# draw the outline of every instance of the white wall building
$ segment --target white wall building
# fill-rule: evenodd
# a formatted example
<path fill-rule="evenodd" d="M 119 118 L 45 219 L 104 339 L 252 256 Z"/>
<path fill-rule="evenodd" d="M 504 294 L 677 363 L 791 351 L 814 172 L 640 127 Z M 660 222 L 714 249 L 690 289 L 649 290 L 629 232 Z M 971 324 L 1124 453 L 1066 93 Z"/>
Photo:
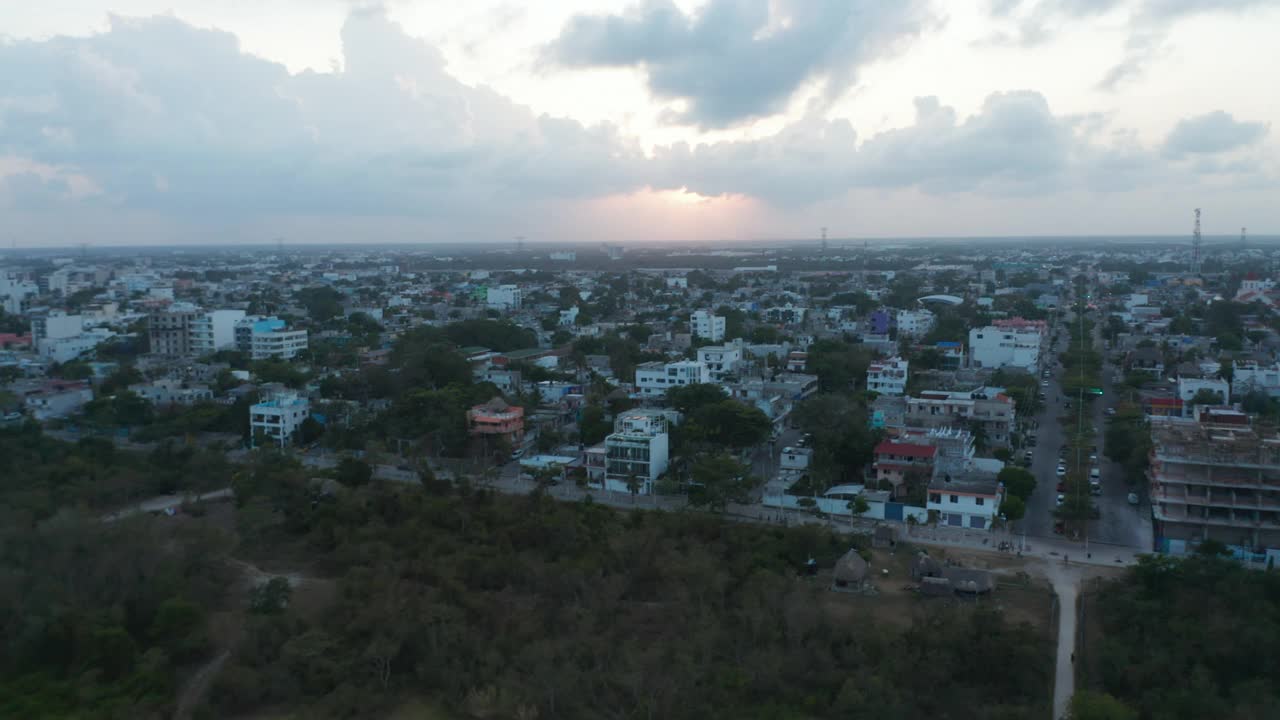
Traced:
<path fill-rule="evenodd" d="M 76 359 L 93 350 L 100 344 L 113 337 L 116 333 L 106 328 L 94 328 L 74 336 L 50 340 L 46 339 L 41 345 L 39 354 L 55 362 L 63 363 Z"/>
<path fill-rule="evenodd" d="M 1227 404 L 1231 402 L 1231 390 L 1229 385 L 1225 380 L 1218 378 L 1203 379 L 1199 378 L 1179 378 L 1177 385 L 1178 395 L 1183 403 L 1183 417 L 1193 417 L 1194 406 L 1190 403 L 1200 390 L 1206 390 L 1218 394 L 1222 400 L 1219 404 Z"/>
<path fill-rule="evenodd" d="M 568 262 L 576 261 L 576 251 L 559 251 L 549 253 L 549 259 L 553 261 L 570 261 Z"/>
<path fill-rule="evenodd" d="M 69 338 L 80 335 L 84 328 L 84 320 L 82 315 L 69 315 L 59 311 L 55 311 L 47 314 L 33 316 L 31 322 L 32 339 L 36 350 L 42 354 L 46 352 L 45 346 L 53 341 Z"/>
<path fill-rule="evenodd" d="M 1261 365 L 1254 361 L 1236 361 L 1234 365 L 1232 388 L 1238 398 L 1253 390 L 1265 392 L 1272 397 L 1280 397 L 1280 364 Z"/>
<path fill-rule="evenodd" d="M 705 346 L 698 349 L 697 354 L 697 361 L 705 365 L 708 369 L 711 378 L 715 380 L 721 380 L 725 375 L 734 373 L 742 360 L 742 348 L 736 345 L 719 345 L 717 346 Z"/>
<path fill-rule="evenodd" d="M 916 337 L 925 335 L 934 328 L 935 316 L 931 311 L 920 309 L 922 310 L 898 310 L 896 317 L 897 332 L 899 337 Z"/>
<path fill-rule="evenodd" d="M 669 458 L 668 414 L 664 411 L 636 409 L 620 415 L 615 421 L 614 432 L 605 438 L 605 470 L 604 483 L 606 489 L 621 492 L 630 492 L 629 484 L 634 480 L 638 494 L 652 494 L 655 481 L 667 469 Z"/>
<path fill-rule="evenodd" d="M 967 476 L 954 477 L 944 474 L 936 474 L 928 487 L 927 510 L 938 512 L 939 525 L 984 530 L 990 531 L 1004 493 L 994 477 L 975 474 Z"/>
<path fill-rule="evenodd" d="M 698 310 L 693 313 L 691 319 L 691 327 L 693 334 L 700 338 L 713 342 L 722 342 L 725 335 L 726 322 L 724 317 L 717 316 L 708 311 Z"/>
<path fill-rule="evenodd" d="M 884 361 L 871 363 L 867 372 L 867 389 L 883 395 L 889 395 L 900 396 L 904 394 L 908 377 L 909 361 L 898 357 L 895 357 Z"/>
<path fill-rule="evenodd" d="M 658 397 L 663 395 L 672 387 L 711 382 L 710 372 L 705 364 L 695 361 L 684 361 L 665 363 L 654 361 L 637 366 L 635 384 L 637 390 L 642 397 Z"/>
<path fill-rule="evenodd" d="M 507 284 L 488 288 L 486 298 L 488 306 L 492 308 L 509 309 L 519 309 L 522 305 L 522 293 L 520 288 L 516 285 Z"/>
<path fill-rule="evenodd" d="M 306 330 L 289 330 L 284 320 L 274 317 L 248 316 L 235 323 L 235 344 L 238 350 L 248 355 L 251 360 L 274 359 L 291 359 L 308 349 L 308 334 Z"/>
<path fill-rule="evenodd" d="M 970 329 L 969 339 L 971 366 L 975 368 L 993 368 L 1010 367 L 1019 368 L 1031 373 L 1038 373 L 1042 335 L 1037 329 L 1005 329 L 992 326 Z"/>
<path fill-rule="evenodd" d="M 575 325 L 580 312 L 579 307 L 575 305 L 565 310 L 559 311 L 559 325 L 562 327 L 571 327 Z"/>
<path fill-rule="evenodd" d="M 688 285 L 687 277 L 665 277 L 666 288 L 671 289 L 687 289 Z"/>
<path fill-rule="evenodd" d="M 5 271 L 0 271 L 0 306 L 6 313 L 17 314 L 22 312 L 25 298 L 39 294 L 38 286 L 34 283 L 24 279 L 19 275 Z"/>
<path fill-rule="evenodd" d="M 282 392 L 274 395 L 268 400 L 252 405 L 249 409 L 252 441 L 255 445 L 259 434 L 264 435 L 268 441 L 284 447 L 292 442 L 293 437 L 310 413 L 309 400 L 295 392 Z"/>
<path fill-rule="evenodd" d="M 196 355 L 205 355 L 221 350 L 234 348 L 236 344 L 236 325 L 247 316 L 244 310 L 232 309 L 221 309 L 207 312 L 193 320 L 190 325 L 190 345 L 192 353 Z"/>

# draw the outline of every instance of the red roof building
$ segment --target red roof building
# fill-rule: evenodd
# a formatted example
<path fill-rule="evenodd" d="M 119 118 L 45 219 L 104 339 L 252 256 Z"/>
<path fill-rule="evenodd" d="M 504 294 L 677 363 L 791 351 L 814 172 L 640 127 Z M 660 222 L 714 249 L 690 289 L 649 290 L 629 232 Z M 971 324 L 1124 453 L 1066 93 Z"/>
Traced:
<path fill-rule="evenodd" d="M 937 454 L 937 447 L 930 445 L 899 442 L 887 440 L 878 444 L 875 449 L 875 458 L 872 468 L 875 479 L 882 484 L 890 484 L 896 497 L 905 494 L 907 490 L 905 483 L 909 475 L 918 474 L 927 482 L 932 475 L 934 461 Z"/>

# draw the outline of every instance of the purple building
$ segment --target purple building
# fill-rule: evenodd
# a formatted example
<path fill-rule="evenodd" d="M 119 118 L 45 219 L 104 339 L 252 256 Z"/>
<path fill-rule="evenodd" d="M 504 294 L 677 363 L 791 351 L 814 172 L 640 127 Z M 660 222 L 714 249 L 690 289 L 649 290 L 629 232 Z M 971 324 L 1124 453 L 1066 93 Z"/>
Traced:
<path fill-rule="evenodd" d="M 893 316 L 889 312 L 883 309 L 878 309 L 870 314 L 868 318 L 868 331 L 872 334 L 887 334 L 892 324 Z"/>

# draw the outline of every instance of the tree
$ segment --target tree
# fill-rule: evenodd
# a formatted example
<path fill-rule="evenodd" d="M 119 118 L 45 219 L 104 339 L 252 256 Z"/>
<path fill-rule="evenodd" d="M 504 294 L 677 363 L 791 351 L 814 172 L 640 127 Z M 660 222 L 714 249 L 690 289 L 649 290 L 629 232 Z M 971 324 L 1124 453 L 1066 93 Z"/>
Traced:
<path fill-rule="evenodd" d="M 1026 506 L 1025 501 L 1021 498 L 1015 495 L 1007 495 L 1003 500 L 998 510 L 999 514 L 1004 516 L 1009 522 L 1015 522 L 1021 519 L 1025 516 Z"/>
<path fill-rule="evenodd" d="M 846 506 L 851 510 L 853 516 L 860 516 L 870 510 L 870 505 L 864 495 L 859 492 L 853 499 L 849 500 Z"/>
<path fill-rule="evenodd" d="M 343 458 L 338 464 L 335 471 L 335 477 L 339 482 L 348 487 L 358 487 L 368 484 L 373 476 L 373 470 L 367 462 L 353 458 Z"/>
<path fill-rule="evenodd" d="M 667 404 L 686 415 L 691 415 L 705 406 L 722 402 L 727 398 L 724 388 L 720 385 L 713 383 L 696 383 L 669 388 L 666 394 Z"/>
<path fill-rule="evenodd" d="M 1080 690 L 1073 695 L 1070 704 L 1068 720 L 1137 720 L 1137 713 L 1133 710 L 1109 694 L 1084 690 Z"/>
<path fill-rule="evenodd" d="M 1200 388 L 1191 399 L 1190 405 L 1219 405 L 1223 404 L 1223 398 L 1222 393 L 1208 388 Z"/>
<path fill-rule="evenodd" d="M 1016 467 L 1004 467 L 997 476 L 997 480 L 1004 485 L 1007 495 L 1018 498 L 1025 502 L 1029 499 L 1037 484 L 1034 474 L 1025 469 Z"/>
<path fill-rule="evenodd" d="M 604 410 L 598 405 L 592 404 L 584 408 L 578 425 L 580 442 L 586 445 L 594 445 L 602 442 L 611 431 L 613 427 L 604 419 Z"/>
<path fill-rule="evenodd" d="M 696 460 L 692 468 L 689 495 L 690 506 L 702 507 L 718 512 L 724 510 L 728 503 L 745 501 L 755 482 L 748 474 L 748 468 L 728 455 L 706 455 Z"/>
<path fill-rule="evenodd" d="M 250 609 L 253 613 L 270 615 L 280 613 L 288 607 L 291 595 L 291 586 L 287 578 L 278 576 L 272 578 L 265 583 L 258 584 L 250 590 Z"/>

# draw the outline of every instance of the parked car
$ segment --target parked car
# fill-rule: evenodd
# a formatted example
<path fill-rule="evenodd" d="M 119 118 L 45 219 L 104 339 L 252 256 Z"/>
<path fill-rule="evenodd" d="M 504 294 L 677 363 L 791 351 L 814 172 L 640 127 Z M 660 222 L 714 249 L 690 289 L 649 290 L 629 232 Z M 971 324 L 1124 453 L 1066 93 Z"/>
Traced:
<path fill-rule="evenodd" d="M 1066 476 L 1066 466 L 1059 464 L 1056 469 L 1056 474 L 1059 478 Z"/>
<path fill-rule="evenodd" d="M 1127 495 L 1127 500 L 1129 504 L 1134 505 L 1139 505 L 1139 498 L 1137 494 L 1132 492 Z"/>
<path fill-rule="evenodd" d="M 1065 496 L 1062 494 L 1058 494 L 1056 498 L 1056 505 L 1060 507 L 1064 504 L 1065 500 Z"/>
<path fill-rule="evenodd" d="M 1104 413 L 1108 416 L 1116 416 L 1116 409 L 1112 407 L 1107 407 Z"/>
<path fill-rule="evenodd" d="M 512 452 L 511 457 L 511 461 L 517 461 L 523 456 L 525 452 L 524 448 L 518 448 Z"/>

